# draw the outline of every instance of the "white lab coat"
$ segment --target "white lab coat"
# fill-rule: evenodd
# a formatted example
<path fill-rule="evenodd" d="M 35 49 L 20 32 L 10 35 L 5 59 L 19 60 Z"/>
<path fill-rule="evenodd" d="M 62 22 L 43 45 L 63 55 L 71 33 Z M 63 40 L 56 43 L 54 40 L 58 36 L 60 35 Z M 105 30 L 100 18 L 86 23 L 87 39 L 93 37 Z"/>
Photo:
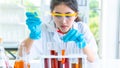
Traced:
<path fill-rule="evenodd" d="M 44 55 L 48 52 L 45 51 L 47 46 L 47 42 L 59 42 L 63 41 L 59 38 L 61 38 L 61 34 L 59 34 L 56 30 L 55 25 L 54 27 L 54 23 L 46 23 L 42 24 L 41 29 L 42 30 L 41 33 L 42 31 L 41 39 L 37 40 L 36 39 L 32 46 L 30 53 L 30 56 L 35 57 L 42 55 Z M 94 38 L 92 33 L 91 32 L 89 28 L 86 24 L 81 22 L 76 22 L 78 23 L 74 23 L 73 28 L 77 29 L 80 33 L 84 34 L 85 39 L 88 45 L 91 49 L 91 51 L 92 49 L 96 57 L 96 59 L 94 63 L 91 63 L 87 62 L 87 66 L 89 66 L 86 68 L 99 68 L 98 64 L 99 65 L 98 59 L 99 60 L 97 52 L 97 46 Z M 73 50 L 74 52 L 74 49 Z"/>

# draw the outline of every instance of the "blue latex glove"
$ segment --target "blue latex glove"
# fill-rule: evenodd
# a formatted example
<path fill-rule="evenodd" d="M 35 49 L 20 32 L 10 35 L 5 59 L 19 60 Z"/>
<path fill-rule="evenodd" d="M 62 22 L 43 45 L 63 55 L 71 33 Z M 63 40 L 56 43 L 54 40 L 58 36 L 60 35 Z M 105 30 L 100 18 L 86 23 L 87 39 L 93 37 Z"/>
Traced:
<path fill-rule="evenodd" d="M 30 31 L 30 37 L 29 35 L 30 38 L 36 40 L 34 39 L 39 39 L 41 36 L 41 28 L 40 30 L 41 21 L 39 17 L 38 19 L 38 16 L 36 12 L 32 13 L 33 12 L 26 12 L 26 14 L 27 18 L 26 23 Z"/>
<path fill-rule="evenodd" d="M 79 30 L 73 29 L 72 29 L 64 36 L 63 37 L 63 41 L 65 42 L 74 41 L 77 45 L 79 48 L 84 48 L 86 46 L 86 42 L 82 33 L 81 35 L 78 31 Z"/>

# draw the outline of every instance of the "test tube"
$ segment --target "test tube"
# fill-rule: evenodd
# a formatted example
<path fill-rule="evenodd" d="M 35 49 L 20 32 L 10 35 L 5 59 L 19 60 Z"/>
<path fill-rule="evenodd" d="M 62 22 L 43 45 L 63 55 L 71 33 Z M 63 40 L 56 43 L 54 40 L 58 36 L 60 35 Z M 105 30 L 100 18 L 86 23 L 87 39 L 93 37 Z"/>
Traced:
<path fill-rule="evenodd" d="M 65 49 L 63 49 L 61 50 L 62 56 L 65 56 Z M 62 61 L 61 61 L 63 65 L 65 62 L 65 58 L 62 58 Z"/>
<path fill-rule="evenodd" d="M 73 58 L 72 65 L 71 63 L 72 68 L 78 68 L 79 64 L 78 66 L 78 62 L 77 60 L 76 62 L 77 58 Z"/>
<path fill-rule="evenodd" d="M 61 44 L 60 47 L 61 51 L 61 55 L 64 56 L 66 55 L 66 50 L 67 44 L 64 42 L 59 43 Z M 62 68 L 65 68 L 66 64 L 64 64 L 68 62 L 66 62 L 66 58 L 62 58 L 61 61 L 62 65 L 61 63 Z"/>
<path fill-rule="evenodd" d="M 77 59 L 76 68 L 82 68 L 82 57 L 78 57 Z M 81 52 L 82 52 L 80 48 L 76 45 L 75 46 L 75 54 L 78 55 L 82 55 Z"/>
<path fill-rule="evenodd" d="M 59 59 L 58 62 L 58 68 L 63 68 L 63 65 Z"/>
<path fill-rule="evenodd" d="M 57 48 L 57 43 L 55 42 L 51 42 L 50 47 L 51 45 L 51 49 L 50 52 L 51 56 L 57 56 L 57 50 L 56 52 Z M 58 68 L 58 62 L 57 58 L 51 58 L 51 68 Z"/>
<path fill-rule="evenodd" d="M 67 45 L 67 55 L 70 55 L 72 57 L 72 55 L 75 53 L 73 51 L 75 50 L 73 49 L 74 47 L 72 42 L 68 42 Z M 73 64 L 73 60 L 74 58 L 69 58 L 69 67 L 72 68 L 76 66 Z"/>
<path fill-rule="evenodd" d="M 58 62 L 57 58 L 51 58 L 51 68 L 58 68 Z M 53 50 L 51 50 L 51 55 L 57 56 L 57 53 Z"/>
<path fill-rule="evenodd" d="M 55 67 L 58 68 L 58 58 L 56 58 L 55 61 Z M 55 56 L 58 56 L 58 53 L 56 51 Z"/>
<path fill-rule="evenodd" d="M 76 63 L 72 63 L 72 68 L 76 68 Z"/>
<path fill-rule="evenodd" d="M 67 48 L 69 52 L 71 52 L 68 54 L 72 56 L 70 57 L 77 55 L 77 50 L 76 46 L 74 42 L 70 42 L 69 41 L 68 46 Z M 78 58 L 73 58 L 75 57 L 71 58 L 70 59 L 70 68 L 78 68 Z M 69 48 L 70 49 L 68 49 L 68 48 Z"/>
<path fill-rule="evenodd" d="M 69 58 L 63 58 L 64 64 L 64 68 L 70 68 L 69 65 Z M 68 43 L 64 43 L 63 45 L 65 50 L 62 50 L 66 52 L 65 53 L 64 55 L 67 56 L 69 52 L 68 47 L 67 49 Z"/>
<path fill-rule="evenodd" d="M 69 68 L 69 58 L 65 58 L 65 68 Z"/>
<path fill-rule="evenodd" d="M 70 47 L 71 43 L 67 42 L 69 43 L 66 43 L 66 54 L 65 55 L 67 56 L 71 54 L 71 45 Z M 70 58 L 65 58 L 65 68 L 71 68 L 70 62 L 72 62 L 70 60 L 72 59 Z"/>
<path fill-rule="evenodd" d="M 44 42 L 43 40 L 42 42 L 44 53 L 45 56 L 49 56 L 49 52 L 48 54 L 49 51 L 49 47 L 48 49 L 49 45 L 48 47 L 49 44 Z M 43 58 L 44 60 L 44 68 L 49 68 L 49 58 L 45 58 L 47 57 Z"/>
<path fill-rule="evenodd" d="M 60 44 L 56 42 L 56 49 L 57 55 L 58 57 L 61 53 L 60 48 Z M 61 61 L 61 58 L 56 58 L 57 60 L 57 68 L 61 68 L 61 63 L 62 65 Z"/>
<path fill-rule="evenodd" d="M 82 58 L 78 58 L 78 68 L 82 68 Z"/>
<path fill-rule="evenodd" d="M 44 68 L 49 68 L 48 64 L 49 60 L 48 58 L 44 58 Z"/>

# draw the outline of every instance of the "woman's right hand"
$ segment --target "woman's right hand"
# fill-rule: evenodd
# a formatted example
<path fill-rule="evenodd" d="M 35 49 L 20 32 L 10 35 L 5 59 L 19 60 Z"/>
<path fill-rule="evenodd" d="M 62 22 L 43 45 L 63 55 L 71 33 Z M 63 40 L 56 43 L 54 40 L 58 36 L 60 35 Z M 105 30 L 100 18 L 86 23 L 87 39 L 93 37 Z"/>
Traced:
<path fill-rule="evenodd" d="M 24 50 L 26 54 L 29 54 L 30 52 L 30 50 L 34 41 L 35 40 L 33 40 L 29 38 L 26 39 L 20 44 L 18 49 L 19 55 L 19 56 L 23 56 L 23 49 L 26 49 Z"/>
<path fill-rule="evenodd" d="M 30 12 L 26 12 L 26 14 L 27 18 L 26 23 L 30 31 L 30 37 L 29 35 L 30 39 L 31 39 L 35 40 L 40 38 L 41 36 L 41 27 L 40 29 L 41 22 L 40 18 L 39 18 L 37 13 L 35 11 L 34 13 Z"/>

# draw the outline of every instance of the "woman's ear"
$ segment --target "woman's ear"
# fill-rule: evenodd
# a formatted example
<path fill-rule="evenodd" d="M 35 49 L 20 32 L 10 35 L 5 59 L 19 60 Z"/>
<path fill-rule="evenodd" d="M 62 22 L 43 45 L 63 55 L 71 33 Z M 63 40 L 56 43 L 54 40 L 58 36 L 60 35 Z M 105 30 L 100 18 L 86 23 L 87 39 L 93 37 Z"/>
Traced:
<path fill-rule="evenodd" d="M 75 15 L 76 19 L 75 17 L 75 22 L 77 22 L 81 21 L 81 18 L 78 16 L 80 15 L 77 11 L 76 13 L 76 17 Z"/>
<path fill-rule="evenodd" d="M 76 12 L 76 16 L 80 15 L 78 14 L 80 13 Z"/>
<path fill-rule="evenodd" d="M 78 12 L 76 12 L 76 16 L 75 16 L 77 20 L 78 15 Z"/>

